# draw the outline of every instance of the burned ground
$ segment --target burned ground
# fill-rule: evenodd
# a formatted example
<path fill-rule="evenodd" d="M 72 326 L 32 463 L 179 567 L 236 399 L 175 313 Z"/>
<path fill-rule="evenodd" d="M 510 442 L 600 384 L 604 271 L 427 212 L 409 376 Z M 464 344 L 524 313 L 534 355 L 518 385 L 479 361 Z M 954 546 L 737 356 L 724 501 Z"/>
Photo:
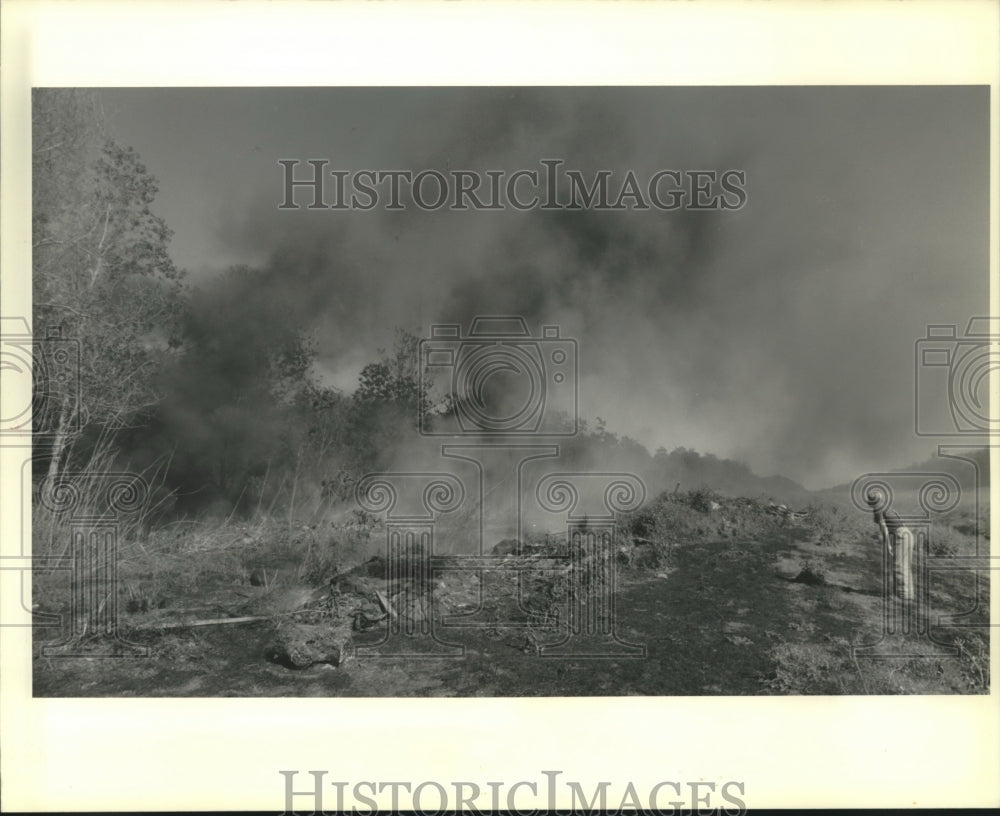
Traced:
<path fill-rule="evenodd" d="M 119 574 L 120 637 L 151 650 L 145 658 L 44 656 L 41 648 L 59 632 L 37 628 L 33 693 L 46 697 L 107 696 L 566 696 L 837 694 L 988 694 L 988 578 L 965 569 L 930 572 L 926 615 L 932 637 L 883 633 L 884 614 L 900 602 L 883 600 L 881 554 L 870 519 L 833 499 L 788 511 L 765 500 L 723 497 L 707 491 L 663 495 L 617 522 L 609 566 L 569 560 L 565 537 L 551 534 L 523 542 L 505 541 L 480 563 L 459 558 L 441 562 L 429 573 L 391 571 L 383 555 L 384 529 L 378 520 L 359 516 L 334 525 L 299 528 L 277 525 L 174 526 L 122 546 Z M 619 655 L 596 658 L 559 654 L 551 648 L 566 637 L 583 570 L 591 581 L 610 579 L 617 640 L 646 648 L 644 657 L 623 646 Z M 974 552 L 976 537 L 988 537 L 988 511 L 958 510 L 934 521 L 931 555 L 953 555 Z M 428 631 L 433 620 L 436 639 L 425 657 L 378 657 L 378 645 L 389 634 Z M 35 578 L 36 612 L 66 613 L 68 593 L 64 572 Z M 968 612 L 957 627 L 941 617 Z M 854 647 L 877 643 L 873 657 Z"/>

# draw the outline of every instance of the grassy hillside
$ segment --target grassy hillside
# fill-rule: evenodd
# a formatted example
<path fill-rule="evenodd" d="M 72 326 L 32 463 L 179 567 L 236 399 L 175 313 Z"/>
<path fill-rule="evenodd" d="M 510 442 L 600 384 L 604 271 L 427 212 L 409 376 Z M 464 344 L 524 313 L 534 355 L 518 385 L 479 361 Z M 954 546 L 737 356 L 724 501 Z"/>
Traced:
<path fill-rule="evenodd" d="M 884 617 L 901 603 L 883 595 L 881 551 L 869 516 L 841 504 L 816 501 L 793 512 L 765 500 L 700 489 L 662 493 L 618 520 L 609 562 L 587 551 L 575 562 L 564 537 L 545 534 L 523 542 L 501 542 L 477 568 L 461 558 L 440 560 L 429 577 L 416 569 L 388 570 L 384 554 L 386 529 L 380 519 L 360 513 L 336 524 L 291 527 L 286 523 L 175 525 L 123 546 L 118 593 L 121 638 L 150 648 L 150 656 L 136 661 L 42 656 L 41 647 L 55 633 L 36 629 L 35 693 L 42 696 L 382 696 L 889 694 L 981 694 L 989 692 L 988 580 L 965 569 L 932 572 L 920 587 L 929 602 L 915 613 L 929 624 L 933 639 L 886 632 Z M 581 610 L 580 595 L 611 599 L 618 639 L 646 650 L 594 660 L 559 655 L 556 647 L 572 633 L 572 609 Z M 972 553 L 989 530 L 989 506 L 977 508 L 962 506 L 932 523 L 931 555 Z M 432 624 L 441 659 L 371 658 L 358 652 L 377 645 L 392 628 L 413 634 Z M 51 572 L 35 578 L 36 611 L 67 614 L 70 595 L 65 573 Z M 451 626 L 456 619 L 479 621 L 476 627 Z"/>

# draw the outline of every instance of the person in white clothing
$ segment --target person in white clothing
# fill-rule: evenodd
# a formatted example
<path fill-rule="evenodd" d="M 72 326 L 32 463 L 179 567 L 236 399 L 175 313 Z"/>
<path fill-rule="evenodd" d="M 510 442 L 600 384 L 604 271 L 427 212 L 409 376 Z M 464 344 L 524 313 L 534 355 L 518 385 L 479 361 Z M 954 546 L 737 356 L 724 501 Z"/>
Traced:
<path fill-rule="evenodd" d="M 914 536 L 911 530 L 904 525 L 902 519 L 896 511 L 879 507 L 878 496 L 868 496 L 868 503 L 872 506 L 875 523 L 879 529 L 882 546 L 886 550 L 893 565 L 896 594 L 905 600 L 913 600 L 915 592 L 914 583 L 914 566 L 913 562 Z"/>

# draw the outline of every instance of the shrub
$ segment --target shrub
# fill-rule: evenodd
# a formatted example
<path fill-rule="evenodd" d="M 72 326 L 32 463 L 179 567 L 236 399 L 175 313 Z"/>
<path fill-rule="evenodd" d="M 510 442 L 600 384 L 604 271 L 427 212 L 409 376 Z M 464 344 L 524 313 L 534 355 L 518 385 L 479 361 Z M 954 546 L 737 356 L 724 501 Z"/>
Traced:
<path fill-rule="evenodd" d="M 706 513 L 711 511 L 713 503 L 718 504 L 720 503 L 721 496 L 710 488 L 706 486 L 689 491 L 686 499 L 689 506 L 699 512 Z"/>

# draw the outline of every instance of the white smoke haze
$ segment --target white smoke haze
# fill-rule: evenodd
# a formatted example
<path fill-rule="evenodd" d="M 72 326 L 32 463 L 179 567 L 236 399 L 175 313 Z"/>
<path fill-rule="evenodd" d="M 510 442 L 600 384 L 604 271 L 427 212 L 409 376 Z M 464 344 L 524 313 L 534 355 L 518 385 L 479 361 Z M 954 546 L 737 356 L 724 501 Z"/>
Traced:
<path fill-rule="evenodd" d="M 120 139 L 137 149 L 162 186 L 157 210 L 175 230 L 174 257 L 203 282 L 231 263 L 242 262 L 267 269 L 266 284 L 317 343 L 323 380 L 348 390 L 362 367 L 391 345 L 396 326 L 424 336 L 434 322 L 469 324 L 476 314 L 522 314 L 535 336 L 547 324 L 579 342 L 580 416 L 654 449 L 685 446 L 743 462 L 759 474 L 782 473 L 814 489 L 927 458 L 930 445 L 913 435 L 913 345 L 929 323 L 959 323 L 987 311 L 988 89 L 970 87 L 804 88 L 603 88 L 193 89 L 101 91 Z M 659 169 L 745 170 L 748 202 L 738 211 L 470 211 L 279 211 L 283 179 L 278 159 L 326 159 L 336 169 L 540 170 L 540 160 L 556 158 L 588 177 L 599 169 L 646 178 Z M 429 468 L 437 443 L 418 440 L 396 455 L 398 466 Z"/>

